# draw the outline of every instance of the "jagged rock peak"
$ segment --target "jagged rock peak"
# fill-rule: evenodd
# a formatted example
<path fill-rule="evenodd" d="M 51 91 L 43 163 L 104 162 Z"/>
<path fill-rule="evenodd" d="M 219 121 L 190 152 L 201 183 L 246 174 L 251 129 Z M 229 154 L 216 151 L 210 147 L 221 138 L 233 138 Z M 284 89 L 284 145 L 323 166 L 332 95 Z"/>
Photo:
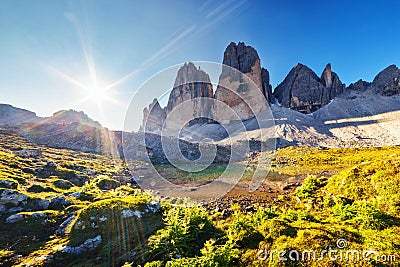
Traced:
<path fill-rule="evenodd" d="M 332 64 L 328 63 L 325 68 L 321 76 L 321 80 L 322 84 L 326 87 L 331 87 L 332 85 L 332 76 L 333 74 L 331 69 L 331 65 Z"/>
<path fill-rule="evenodd" d="M 210 80 L 209 75 L 199 67 L 198 68 L 191 62 L 187 62 L 189 63 L 186 63 L 179 69 L 175 80 L 174 87 L 177 87 L 182 85 L 186 83 L 211 83 Z M 206 93 L 204 92 L 202 91 L 202 93 Z M 212 90 L 211 93 L 212 95 Z"/>
<path fill-rule="evenodd" d="M 321 76 L 321 82 L 325 87 L 330 88 L 329 94 L 330 92 L 330 94 L 329 98 L 332 99 L 341 94 L 345 91 L 346 86 L 341 81 L 336 73 L 332 71 L 330 62 L 328 63 L 325 68 Z"/>
<path fill-rule="evenodd" d="M 371 85 L 374 91 L 380 94 L 389 96 L 400 93 L 400 70 L 395 64 L 389 66 L 379 73 L 374 79 Z"/>
<path fill-rule="evenodd" d="M 257 52 L 253 47 L 245 45 L 243 42 L 236 43 L 232 42 L 227 47 L 224 53 L 222 72 L 219 78 L 218 86 L 215 95 L 215 99 L 226 104 L 226 107 L 222 104 L 214 104 L 213 114 L 213 118 L 218 121 L 227 122 L 240 118 L 242 120 L 249 119 L 267 108 L 267 104 L 269 87 L 269 73 L 265 70 L 263 74 L 261 69 L 260 60 Z M 237 117 L 227 110 L 229 109 L 239 116 Z"/>
<path fill-rule="evenodd" d="M 310 113 L 315 111 L 328 103 L 337 96 L 343 93 L 345 89 L 345 85 L 341 83 L 338 75 L 331 70 L 331 64 L 327 64 L 320 78 L 318 77 L 315 72 L 308 67 L 300 63 L 298 63 L 289 73 L 281 84 L 278 85 L 273 94 L 276 99 L 284 106 L 298 111 L 304 113 Z"/>
<path fill-rule="evenodd" d="M 346 91 L 349 91 L 362 92 L 366 91 L 371 84 L 371 83 L 364 81 L 361 79 L 360 78 L 357 82 L 353 83 L 350 84 L 346 89 Z"/>
<path fill-rule="evenodd" d="M 189 62 L 184 64 L 178 71 L 172 91 L 171 91 L 166 109 L 167 115 L 169 113 L 181 104 L 185 102 L 185 105 L 181 106 L 182 110 L 179 111 L 182 116 L 189 114 L 195 122 L 199 118 L 209 118 L 211 113 L 211 101 L 203 101 L 203 98 L 213 98 L 213 88 L 208 74 L 204 71 L 196 67 L 193 63 Z M 178 121 L 184 117 L 180 118 L 173 118 L 166 122 L 166 127 L 169 128 L 173 120 Z"/>
<path fill-rule="evenodd" d="M 144 108 L 143 112 L 143 116 L 142 129 L 146 132 L 157 132 L 161 130 L 164 122 L 166 118 L 166 111 L 162 108 L 161 107 L 157 99 L 158 98 L 154 98 L 152 102 L 149 106 L 148 108 Z"/>
<path fill-rule="evenodd" d="M 204 97 L 213 98 L 213 91 L 211 82 L 208 74 L 199 68 L 196 67 L 193 63 L 189 62 L 184 64 L 179 70 L 176 77 L 173 89 L 170 94 L 167 106 L 167 111 L 171 111 L 175 107 L 184 101 L 200 97 Z"/>
<path fill-rule="evenodd" d="M 268 70 L 264 68 L 261 68 L 262 85 L 263 93 L 269 103 L 272 102 L 272 87 L 270 83 L 270 76 Z"/>
<path fill-rule="evenodd" d="M 231 42 L 227 47 L 224 54 L 223 64 L 227 65 L 236 69 L 244 73 L 249 73 L 253 71 L 253 67 L 258 64 L 260 60 L 257 51 L 253 47 L 245 45 L 244 41 L 237 44 Z"/>

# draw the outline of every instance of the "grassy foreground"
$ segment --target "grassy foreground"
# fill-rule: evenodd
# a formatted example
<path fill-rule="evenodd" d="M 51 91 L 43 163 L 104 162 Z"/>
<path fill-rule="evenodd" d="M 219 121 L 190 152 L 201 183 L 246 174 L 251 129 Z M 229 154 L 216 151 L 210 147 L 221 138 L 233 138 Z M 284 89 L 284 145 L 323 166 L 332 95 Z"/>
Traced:
<path fill-rule="evenodd" d="M 126 172 L 124 164 L 121 160 L 97 155 L 41 147 L 41 156 L 24 157 L 20 150 L 39 148 L 18 137 L 7 133 L 0 133 L 0 265 L 7 266 L 354 266 L 397 266 L 400 259 L 400 147 L 345 149 L 321 149 L 289 147 L 277 151 L 273 166 L 273 171 L 284 176 L 299 176 L 306 177 L 301 186 L 291 193 L 278 196 L 278 202 L 262 208 L 255 203 L 253 209 L 245 211 L 237 205 L 231 205 L 231 216 L 226 216 L 220 209 L 211 210 L 185 199 L 162 199 L 125 184 Z"/>

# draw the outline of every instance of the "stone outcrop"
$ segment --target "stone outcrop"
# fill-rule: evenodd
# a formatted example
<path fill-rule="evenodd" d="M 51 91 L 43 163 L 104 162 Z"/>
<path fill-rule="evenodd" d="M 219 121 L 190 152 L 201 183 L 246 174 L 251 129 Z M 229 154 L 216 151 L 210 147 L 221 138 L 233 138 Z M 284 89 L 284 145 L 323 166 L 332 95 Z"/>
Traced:
<path fill-rule="evenodd" d="M 346 89 L 346 91 L 349 91 L 362 92 L 366 91 L 371 84 L 371 83 L 364 81 L 361 79 L 354 83 L 351 83 Z"/>
<path fill-rule="evenodd" d="M 171 91 L 166 109 L 167 115 L 171 113 L 175 108 L 179 109 L 174 113 L 174 117 L 169 121 L 179 121 L 181 118 L 174 118 L 178 115 L 188 116 L 193 120 L 189 123 L 204 122 L 208 122 L 211 115 L 211 107 L 210 102 L 202 98 L 213 98 L 213 88 L 208 74 L 199 68 L 196 67 L 193 63 L 189 62 L 184 64 L 179 70 L 176 77 L 173 90 Z M 167 121 L 166 127 L 170 126 Z"/>
<path fill-rule="evenodd" d="M 329 63 L 324 70 L 320 78 L 311 69 L 304 65 L 299 63 L 291 70 L 282 83 L 278 85 L 274 92 L 274 97 L 279 101 L 282 106 L 304 113 L 311 113 L 328 104 L 331 100 L 345 91 L 345 85 L 342 84 L 337 74 L 331 71 L 331 66 Z"/>
<path fill-rule="evenodd" d="M 273 98 L 272 94 L 272 87 L 270 83 L 270 76 L 268 70 L 264 68 L 261 68 L 262 85 L 263 93 L 266 99 L 269 103 L 271 103 Z"/>
<path fill-rule="evenodd" d="M 143 121 L 142 126 L 144 131 L 149 132 L 156 132 L 160 131 L 166 118 L 166 111 L 162 108 L 161 107 L 156 97 L 147 109 L 146 107 L 143 111 Z"/>
<path fill-rule="evenodd" d="M 331 65 L 332 64 L 328 63 L 323 72 L 321 76 L 321 82 L 324 86 L 324 87 L 328 89 L 329 96 L 329 100 L 333 99 L 344 92 L 346 87 L 345 86 L 340 80 L 337 74 L 331 70 Z"/>
<path fill-rule="evenodd" d="M 252 47 L 240 42 L 236 44 L 232 42 L 229 44 L 224 53 L 223 66 L 215 96 L 217 103 L 214 105 L 213 114 L 214 119 L 220 122 L 228 122 L 234 120 L 245 120 L 255 116 L 262 111 L 266 109 L 268 104 L 263 91 L 269 91 L 269 73 L 264 70 L 264 80 L 263 80 L 259 57 L 256 50 Z M 234 116 L 229 110 L 233 111 L 237 116 Z M 218 103 L 219 101 L 226 104 Z"/>
<path fill-rule="evenodd" d="M 375 92 L 386 96 L 391 96 L 400 93 L 400 69 L 395 65 L 390 65 L 382 71 L 376 76 L 371 84 L 371 86 Z"/>
<path fill-rule="evenodd" d="M 73 247 L 75 246 L 66 246 L 61 249 L 61 251 L 68 254 L 77 255 L 92 251 L 93 250 L 97 248 L 101 243 L 102 242 L 102 238 L 101 235 L 99 235 L 95 237 L 94 238 L 88 239 L 82 244 L 79 246 Z"/>
<path fill-rule="evenodd" d="M 160 133 L 163 127 L 168 128 L 173 128 L 173 122 L 179 122 L 182 120 L 189 120 L 186 122 L 190 124 L 197 123 L 204 123 L 210 121 L 212 104 L 211 106 L 211 101 L 205 101 L 205 99 L 213 99 L 213 88 L 208 74 L 190 62 L 184 64 L 178 71 L 173 88 L 169 96 L 168 105 L 163 109 L 155 98 L 148 108 L 143 109 L 143 117 L 142 128 L 145 132 Z M 166 121 L 167 116 L 172 113 L 173 113 L 168 121 Z"/>

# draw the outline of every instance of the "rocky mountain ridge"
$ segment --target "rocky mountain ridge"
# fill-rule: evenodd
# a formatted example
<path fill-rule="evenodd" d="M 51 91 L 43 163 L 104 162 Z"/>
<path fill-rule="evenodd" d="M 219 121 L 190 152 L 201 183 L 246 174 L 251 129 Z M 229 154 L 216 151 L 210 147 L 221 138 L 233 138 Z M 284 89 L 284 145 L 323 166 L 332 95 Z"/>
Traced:
<path fill-rule="evenodd" d="M 204 106 L 198 97 L 217 99 L 234 109 L 242 116 L 240 121 L 228 121 L 225 126 L 231 129 L 240 129 L 235 124 L 245 124 L 246 131 L 237 131 L 231 136 L 227 136 L 227 131 L 219 124 L 207 119 L 194 121 L 186 125 L 181 137 L 185 147 L 197 149 L 196 142 L 206 138 L 222 147 L 227 146 L 229 138 L 235 141 L 252 140 L 260 140 L 260 125 L 253 119 L 254 113 L 246 109 L 242 102 L 253 101 L 261 115 L 271 107 L 274 122 L 271 126 L 271 138 L 276 138 L 278 147 L 289 145 L 322 146 L 334 147 L 395 145 L 400 144 L 400 122 L 399 118 L 400 94 L 400 71 L 395 65 L 391 65 L 379 73 L 371 83 L 361 80 L 346 87 L 328 64 L 319 78 L 308 66 L 300 64 L 296 65 L 281 84 L 273 92 L 269 80 L 269 71 L 261 67 L 259 57 L 255 49 L 242 43 L 237 44 L 231 43 L 224 54 L 224 63 L 232 68 L 223 69 L 215 95 L 208 75 L 191 63 L 186 63 L 178 73 L 167 107 L 163 109 L 156 98 L 144 112 L 144 120 L 148 124 L 143 128 L 149 151 L 153 151 L 155 157 L 165 157 L 158 148 L 161 147 L 159 135 L 168 114 L 183 102 L 188 102 L 186 113 L 192 113 L 199 118 L 219 116 L 217 107 Z M 57 112 L 49 118 L 39 118 L 35 113 L 3 104 L 0 107 L 0 127 L 14 130 L 30 141 L 59 148 L 68 148 L 80 151 L 123 156 L 123 135 L 129 136 L 134 143 L 141 138 L 139 133 L 125 133 L 106 129 L 83 113 L 70 110 Z M 234 86 L 243 99 L 236 99 L 223 91 L 226 84 Z"/>
<path fill-rule="evenodd" d="M 379 73 L 371 83 L 360 80 L 347 86 L 341 82 L 338 74 L 333 71 L 330 63 L 328 63 L 320 76 L 308 67 L 300 63 L 293 67 L 284 80 L 273 91 L 270 82 L 270 76 L 268 70 L 262 67 L 257 51 L 252 47 L 240 42 L 236 44 L 232 42 L 227 47 L 224 53 L 222 70 L 217 87 L 214 94 L 208 75 L 203 71 L 198 69 L 193 63 L 186 63 L 178 72 L 175 83 L 179 82 L 180 86 L 171 91 L 167 107 L 162 108 L 155 99 L 149 107 L 154 107 L 154 111 L 150 113 L 148 123 L 151 127 L 151 132 L 160 133 L 166 116 L 184 101 L 198 102 L 195 98 L 204 97 L 217 100 L 212 107 L 199 104 L 194 104 L 187 108 L 186 112 L 197 117 L 206 116 L 223 123 L 233 122 L 238 118 L 226 117 L 227 109 L 233 110 L 241 120 L 247 120 L 267 109 L 269 105 L 276 102 L 283 107 L 305 114 L 312 114 L 328 104 L 337 97 L 347 92 L 359 92 L 372 91 L 380 95 L 390 96 L 400 92 L 400 71 L 394 64 Z M 207 120 L 198 120 L 193 123 L 207 123 Z M 144 117 L 148 116 L 149 109 L 144 109 Z M 193 83 L 193 78 L 200 79 L 201 82 Z M 192 81 L 185 85 L 185 79 Z"/>

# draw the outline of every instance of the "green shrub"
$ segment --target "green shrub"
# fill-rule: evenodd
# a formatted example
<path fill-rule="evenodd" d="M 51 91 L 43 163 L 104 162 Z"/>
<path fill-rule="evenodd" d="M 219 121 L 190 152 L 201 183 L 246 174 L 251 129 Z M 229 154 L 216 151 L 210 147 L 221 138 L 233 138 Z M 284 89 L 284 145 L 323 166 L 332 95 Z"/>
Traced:
<path fill-rule="evenodd" d="M 300 187 L 295 190 L 295 195 L 299 197 L 301 199 L 305 199 L 311 197 L 321 185 L 320 180 L 322 178 L 318 179 L 315 175 L 309 175 L 304 181 L 301 187 Z"/>
<path fill-rule="evenodd" d="M 236 212 L 234 215 L 233 220 L 229 226 L 227 231 L 228 231 L 227 235 L 229 239 L 234 241 L 239 247 L 248 248 L 253 248 L 253 249 L 258 247 L 260 241 L 264 239 L 263 235 L 253 226 L 252 220 L 245 215 L 240 212 Z"/>
<path fill-rule="evenodd" d="M 213 234 L 213 226 L 204 209 L 200 207 L 191 207 L 177 206 L 171 208 L 165 212 L 165 217 L 164 219 L 165 227 L 157 232 L 156 234 L 150 237 L 149 241 L 150 253 L 154 259 L 161 260 L 166 260 L 171 259 L 179 255 L 183 257 L 192 257 L 200 254 L 200 250 L 203 246 L 206 240 L 210 239 Z"/>

